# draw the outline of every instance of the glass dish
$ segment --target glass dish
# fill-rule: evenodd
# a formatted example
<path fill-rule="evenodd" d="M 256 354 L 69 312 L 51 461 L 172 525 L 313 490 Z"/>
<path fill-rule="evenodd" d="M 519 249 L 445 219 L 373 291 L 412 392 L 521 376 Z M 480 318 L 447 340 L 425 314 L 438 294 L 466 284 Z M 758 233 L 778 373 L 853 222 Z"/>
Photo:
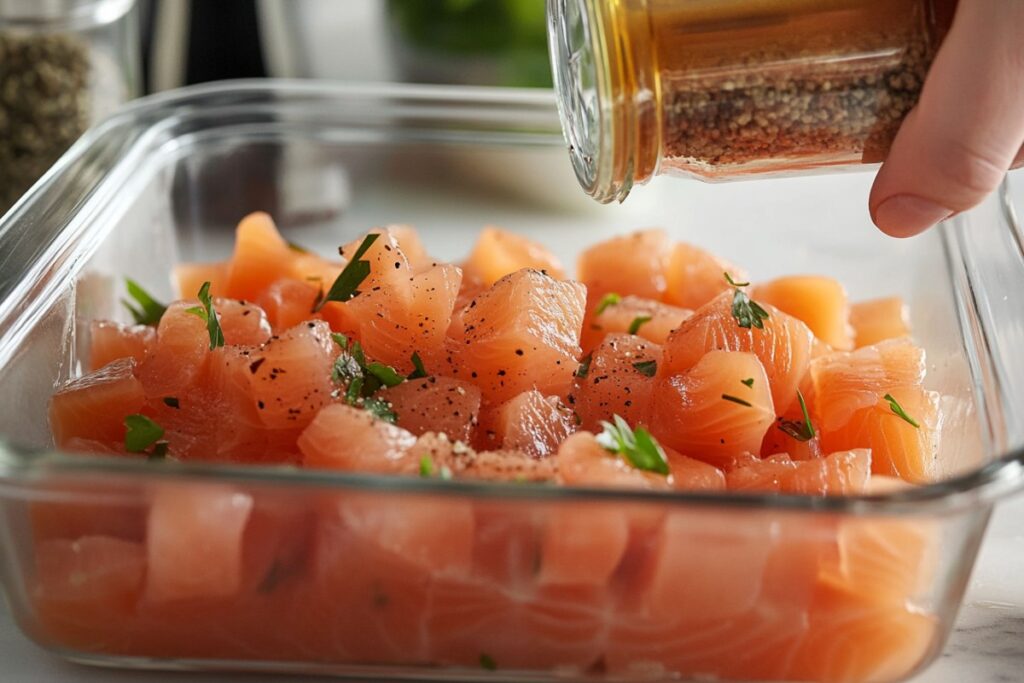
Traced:
<path fill-rule="evenodd" d="M 723 185 L 649 183 L 626 206 L 600 207 L 580 193 L 565 158 L 554 100 L 549 93 L 425 87 L 356 88 L 292 83 L 242 82 L 189 89 L 136 102 L 83 137 L 0 223 L 0 531 L 6 549 L 0 569 L 7 598 L 22 629 L 40 645 L 74 661 L 121 667 L 262 670 L 424 680 L 618 680 L 666 676 L 736 680 L 899 680 L 934 660 L 950 630 L 993 503 L 1022 485 L 1021 427 L 1024 326 L 1009 296 L 1023 282 L 1021 235 L 1005 194 L 915 240 L 893 241 L 874 232 L 863 207 L 871 176 L 856 174 Z M 620 231 L 657 224 L 749 268 L 757 280 L 798 271 L 829 273 L 846 283 L 854 300 L 896 293 L 908 299 L 917 340 L 929 351 L 929 387 L 943 393 L 945 419 L 936 484 L 850 499 L 636 492 L 472 483 L 244 466 L 161 463 L 54 453 L 45 414 L 55 385 L 81 373 L 90 319 L 125 319 L 118 302 L 122 276 L 132 277 L 163 300 L 173 297 L 169 271 L 179 261 L 221 259 L 228 253 L 239 217 L 259 208 L 273 213 L 287 238 L 327 252 L 376 224 L 415 223 L 437 257 L 459 259 L 484 223 L 500 224 L 546 242 L 567 264 L 581 247 Z M 552 581 L 546 543 L 566 538 L 584 548 L 616 528 L 628 546 L 613 567 L 571 560 L 561 579 Z M 227 577 L 228 592 L 213 592 L 173 565 L 184 556 Z M 182 548 L 167 531 L 192 519 Z M 637 580 L 660 591 L 634 595 Z"/>

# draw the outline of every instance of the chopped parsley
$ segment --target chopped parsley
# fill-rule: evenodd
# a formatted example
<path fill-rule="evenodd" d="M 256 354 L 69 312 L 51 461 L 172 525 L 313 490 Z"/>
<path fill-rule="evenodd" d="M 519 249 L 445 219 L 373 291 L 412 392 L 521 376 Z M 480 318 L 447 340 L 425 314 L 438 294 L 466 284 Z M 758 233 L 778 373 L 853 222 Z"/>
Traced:
<path fill-rule="evenodd" d="M 351 261 L 347 264 L 324 296 L 318 296 L 314 304 L 313 313 L 319 312 L 328 301 L 345 302 L 359 295 L 358 287 L 370 273 L 370 262 L 361 258 L 380 236 L 380 233 L 369 233 L 363 240 L 357 249 Z"/>
<path fill-rule="evenodd" d="M 624 419 L 615 414 L 612 423 L 605 421 L 600 422 L 604 430 L 596 437 L 599 444 L 607 450 L 620 455 L 635 468 L 668 476 L 670 472 L 665 452 L 645 428 L 639 427 L 632 429 Z"/>
<path fill-rule="evenodd" d="M 433 476 L 434 472 L 434 466 L 432 458 L 428 455 L 421 456 L 419 463 L 419 474 L 421 477 L 428 478 Z"/>
<path fill-rule="evenodd" d="M 593 353 L 591 352 L 584 357 L 580 362 L 579 366 L 575 373 L 575 376 L 581 379 L 586 379 L 588 375 L 590 367 L 593 357 Z"/>
<path fill-rule="evenodd" d="M 368 397 L 362 398 L 362 407 L 372 415 L 390 424 L 395 424 L 397 420 L 397 416 L 391 403 L 383 399 Z"/>
<path fill-rule="evenodd" d="M 163 428 L 149 417 L 139 414 L 133 414 L 125 417 L 124 422 L 126 429 L 124 445 L 127 451 L 133 453 L 141 453 L 161 440 L 165 433 Z"/>
<path fill-rule="evenodd" d="M 400 374 L 392 367 L 378 362 L 371 362 L 365 366 L 365 370 L 371 374 L 385 386 L 390 388 L 404 382 L 407 379 Z"/>
<path fill-rule="evenodd" d="M 168 396 L 162 399 L 164 404 L 171 408 L 178 409 L 180 408 L 180 403 L 178 397 Z"/>
<path fill-rule="evenodd" d="M 801 392 L 797 389 L 797 397 L 803 416 L 803 421 L 789 420 L 781 420 L 777 428 L 798 441 L 805 442 L 810 440 L 815 437 L 816 432 L 811 421 L 804 397 Z"/>
<path fill-rule="evenodd" d="M 722 399 L 728 401 L 747 407 L 752 407 L 751 403 L 745 400 L 735 396 L 723 393 L 721 396 Z"/>
<path fill-rule="evenodd" d="M 608 308 L 621 302 L 621 297 L 618 293 L 610 292 L 602 298 L 595 309 L 594 313 L 595 317 L 600 315 Z"/>
<path fill-rule="evenodd" d="M 212 350 L 225 344 L 224 336 L 217 316 L 212 304 L 212 299 L 210 295 L 210 290 L 211 282 L 205 281 L 197 295 L 202 305 L 186 309 L 186 312 L 195 315 L 205 321 L 210 339 L 210 349 Z"/>
<path fill-rule="evenodd" d="M 754 378 L 751 377 L 746 379 L 740 380 L 742 384 L 746 385 L 748 388 L 752 388 L 754 383 Z"/>
<path fill-rule="evenodd" d="M 415 370 L 406 377 L 407 380 L 425 378 L 429 377 L 422 360 L 418 353 L 419 352 L 412 352 L 411 361 Z"/>
<path fill-rule="evenodd" d="M 911 425 L 915 428 L 920 429 L 920 424 L 906 412 L 896 399 L 892 395 L 887 393 L 883 398 L 888 402 L 892 412 Z"/>
<path fill-rule="evenodd" d="M 628 330 L 628 334 L 636 335 L 642 326 L 652 320 L 652 317 L 648 315 L 642 315 L 634 318 L 630 324 Z"/>
<path fill-rule="evenodd" d="M 739 327 L 748 329 L 752 328 L 763 329 L 765 320 L 769 318 L 768 312 L 756 302 L 752 300 L 742 288 L 749 286 L 749 282 L 738 283 L 733 280 L 729 273 L 725 271 L 724 275 L 727 282 L 734 288 L 734 292 L 731 313 L 736 320 Z"/>
<path fill-rule="evenodd" d="M 633 367 L 642 374 L 647 377 L 653 377 L 657 371 L 657 360 L 648 360 L 646 361 L 641 361 L 633 363 Z"/>
<path fill-rule="evenodd" d="M 166 310 L 166 306 L 155 299 L 136 282 L 130 278 L 125 278 L 125 283 L 128 295 L 134 300 L 134 304 L 126 299 L 122 299 L 122 303 L 129 311 L 136 324 L 154 326 L 158 324 Z"/>
<path fill-rule="evenodd" d="M 481 668 L 489 671 L 493 671 L 497 669 L 497 664 L 493 657 L 485 653 L 481 653 L 480 658 L 480 664 Z"/>

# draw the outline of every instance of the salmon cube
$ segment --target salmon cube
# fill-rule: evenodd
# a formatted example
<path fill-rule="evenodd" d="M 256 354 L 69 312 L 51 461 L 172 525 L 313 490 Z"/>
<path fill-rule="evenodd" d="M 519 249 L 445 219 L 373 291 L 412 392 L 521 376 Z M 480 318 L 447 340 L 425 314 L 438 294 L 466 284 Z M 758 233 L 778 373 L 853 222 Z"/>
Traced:
<path fill-rule="evenodd" d="M 463 267 L 468 277 L 476 278 L 484 287 L 489 287 L 503 277 L 522 269 L 527 268 L 542 271 L 557 279 L 565 279 L 565 271 L 558 259 L 542 245 L 514 233 L 495 227 L 488 226 L 482 230 L 473 249 Z"/>
<path fill-rule="evenodd" d="M 106 321 L 95 321 L 90 324 L 90 344 L 89 365 L 91 369 L 96 370 L 116 360 L 124 358 L 132 358 L 137 364 L 142 363 L 147 353 L 155 345 L 156 331 L 154 327 L 146 325 L 124 325 L 119 323 Z"/>
<path fill-rule="evenodd" d="M 769 304 L 805 323 L 818 339 L 838 350 L 851 350 L 854 345 L 853 335 L 854 331 L 850 324 L 850 310 L 845 289 L 837 279 L 822 276 L 802 275 L 781 277 L 754 287 L 751 296 L 760 302 Z"/>
<path fill-rule="evenodd" d="M 113 362 L 90 374 L 74 380 L 65 385 L 52 397 L 49 410 L 50 424 L 56 446 L 63 447 L 73 438 L 90 440 L 108 444 L 123 444 L 126 432 L 124 420 L 127 415 L 139 413 L 145 404 L 145 396 L 142 383 L 134 376 L 135 362 L 133 358 L 124 358 Z"/>
<path fill-rule="evenodd" d="M 463 328 L 454 341 L 454 359 L 457 376 L 478 385 L 486 401 L 500 403 L 530 389 L 536 389 L 545 395 L 565 396 L 569 391 L 580 353 L 579 341 L 585 306 L 585 288 L 577 282 L 560 281 L 534 270 L 521 270 L 503 278 L 472 301 L 462 314 Z"/>

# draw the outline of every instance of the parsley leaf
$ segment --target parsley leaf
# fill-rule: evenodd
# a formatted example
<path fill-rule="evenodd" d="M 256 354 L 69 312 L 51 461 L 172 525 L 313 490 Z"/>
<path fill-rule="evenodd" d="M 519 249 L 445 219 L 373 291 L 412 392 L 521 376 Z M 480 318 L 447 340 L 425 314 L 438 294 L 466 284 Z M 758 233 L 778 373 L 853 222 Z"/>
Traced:
<path fill-rule="evenodd" d="M 613 418 L 614 424 L 606 421 L 600 422 L 604 430 L 596 437 L 599 444 L 607 450 L 620 455 L 635 468 L 668 476 L 670 472 L 665 452 L 647 430 L 641 427 L 632 430 L 624 419 L 616 414 Z"/>
<path fill-rule="evenodd" d="M 126 428 L 125 441 L 125 449 L 132 453 L 140 453 L 161 440 L 164 435 L 164 429 L 150 418 L 140 414 L 133 414 L 125 417 L 124 422 Z"/>
<path fill-rule="evenodd" d="M 314 313 L 319 312 L 327 302 L 332 301 L 345 302 L 359 295 L 358 287 L 370 273 L 370 261 L 361 260 L 365 253 L 381 235 L 377 233 L 369 233 L 363 240 L 357 249 L 352 259 L 344 268 L 326 294 L 322 297 L 318 296 L 313 308 Z"/>
<path fill-rule="evenodd" d="M 754 383 L 754 379 L 753 377 L 741 380 L 741 383 L 745 385 L 750 388 L 752 388 Z"/>
<path fill-rule="evenodd" d="M 723 272 L 724 276 L 729 285 L 733 287 L 745 287 L 750 285 L 750 282 L 745 282 L 739 283 L 735 281 L 728 272 Z"/>
<path fill-rule="evenodd" d="M 203 306 L 189 307 L 185 312 L 195 315 L 205 320 L 210 339 L 210 349 L 212 350 L 225 344 L 224 336 L 217 316 L 212 304 L 212 299 L 209 292 L 211 283 L 207 280 L 201 287 L 197 296 Z"/>
<path fill-rule="evenodd" d="M 751 403 L 745 400 L 732 395 L 727 394 L 723 393 L 721 396 L 722 399 L 728 401 L 747 407 L 752 407 Z"/>
<path fill-rule="evenodd" d="M 618 293 L 610 292 L 601 299 L 594 311 L 594 317 L 599 316 L 608 308 L 621 302 L 622 297 Z"/>
<path fill-rule="evenodd" d="M 803 415 L 803 421 L 787 420 L 781 420 L 777 428 L 798 441 L 805 442 L 815 437 L 816 432 L 811 421 L 804 397 L 798 389 L 797 396 Z"/>
<path fill-rule="evenodd" d="M 391 403 L 383 399 L 370 397 L 362 398 L 362 407 L 368 412 L 379 419 L 394 425 L 397 421 L 397 415 L 394 411 Z"/>
<path fill-rule="evenodd" d="M 385 386 L 390 388 L 404 382 L 405 378 L 390 366 L 375 361 L 368 364 L 364 369 L 381 382 Z"/>
<path fill-rule="evenodd" d="M 417 351 L 412 353 L 411 360 L 415 370 L 405 378 L 408 380 L 424 378 L 429 377 L 422 360 Z"/>
<path fill-rule="evenodd" d="M 578 368 L 575 373 L 575 376 L 581 379 L 585 379 L 587 377 L 593 357 L 593 353 L 591 352 L 581 360 Z"/>
<path fill-rule="evenodd" d="M 434 466 L 432 458 L 428 455 L 421 456 L 419 463 L 419 474 L 421 477 L 428 478 L 433 476 L 434 470 Z"/>
<path fill-rule="evenodd" d="M 640 331 L 641 326 L 651 321 L 652 317 L 648 315 L 642 315 L 634 318 L 630 324 L 628 330 L 629 334 L 635 335 Z"/>
<path fill-rule="evenodd" d="M 489 655 L 485 653 L 481 653 L 480 658 L 480 667 L 486 670 L 493 671 L 497 669 L 497 665 L 494 659 Z"/>
<path fill-rule="evenodd" d="M 749 282 L 738 283 L 733 280 L 729 273 L 725 271 L 724 275 L 727 282 L 735 288 L 731 310 L 731 314 L 736 320 L 739 327 L 748 329 L 752 328 L 763 329 L 764 325 L 763 321 L 769 318 L 768 312 L 756 302 L 750 299 L 746 292 L 741 288 L 749 286 Z"/>
<path fill-rule="evenodd" d="M 657 371 L 657 360 L 648 360 L 633 363 L 633 367 L 642 374 L 647 377 L 653 377 Z"/>
<path fill-rule="evenodd" d="M 166 306 L 157 301 L 136 282 L 126 277 L 125 282 L 128 295 L 134 300 L 134 304 L 122 298 L 122 303 L 129 311 L 136 324 L 153 326 L 158 324 L 166 310 Z"/>
<path fill-rule="evenodd" d="M 888 402 L 892 412 L 911 425 L 915 428 L 920 429 L 920 424 L 906 412 L 896 399 L 892 395 L 887 393 L 883 398 Z"/>

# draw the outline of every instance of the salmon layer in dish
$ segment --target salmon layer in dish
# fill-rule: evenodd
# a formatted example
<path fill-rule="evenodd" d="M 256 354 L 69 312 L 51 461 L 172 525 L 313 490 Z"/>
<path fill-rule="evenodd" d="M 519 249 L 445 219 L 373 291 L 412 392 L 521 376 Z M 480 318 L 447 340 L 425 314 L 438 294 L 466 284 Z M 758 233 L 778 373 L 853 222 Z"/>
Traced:
<path fill-rule="evenodd" d="M 753 516 L 714 501 L 714 496 L 847 496 L 885 492 L 933 479 L 940 419 L 939 396 L 925 388 L 925 352 L 911 340 L 904 303 L 897 298 L 851 303 L 838 280 L 805 274 L 752 283 L 742 269 L 655 229 L 620 236 L 582 251 L 572 280 L 556 257 L 541 245 L 499 228 L 486 228 L 463 264 L 439 263 L 407 225 L 375 229 L 327 259 L 286 242 L 267 214 L 252 214 L 239 223 L 233 256 L 223 263 L 180 265 L 173 274 L 182 299 L 165 305 L 128 280 L 126 301 L 135 323 L 91 322 L 89 371 L 57 388 L 49 414 L 55 444 L 62 450 L 163 462 L 196 461 L 328 470 L 440 481 L 430 492 L 298 487 L 282 491 L 195 481 L 151 483 L 132 503 L 36 502 L 30 509 L 36 544 L 32 594 L 40 638 L 70 650 L 135 656 L 468 667 L 639 676 L 706 676 L 729 680 L 886 681 L 908 674 L 936 644 L 936 617 L 917 605 L 935 574 L 936 533 L 918 521 L 768 511 Z M 526 487 L 644 490 L 650 497 L 543 498 L 445 494 L 443 480 L 496 481 Z"/>

